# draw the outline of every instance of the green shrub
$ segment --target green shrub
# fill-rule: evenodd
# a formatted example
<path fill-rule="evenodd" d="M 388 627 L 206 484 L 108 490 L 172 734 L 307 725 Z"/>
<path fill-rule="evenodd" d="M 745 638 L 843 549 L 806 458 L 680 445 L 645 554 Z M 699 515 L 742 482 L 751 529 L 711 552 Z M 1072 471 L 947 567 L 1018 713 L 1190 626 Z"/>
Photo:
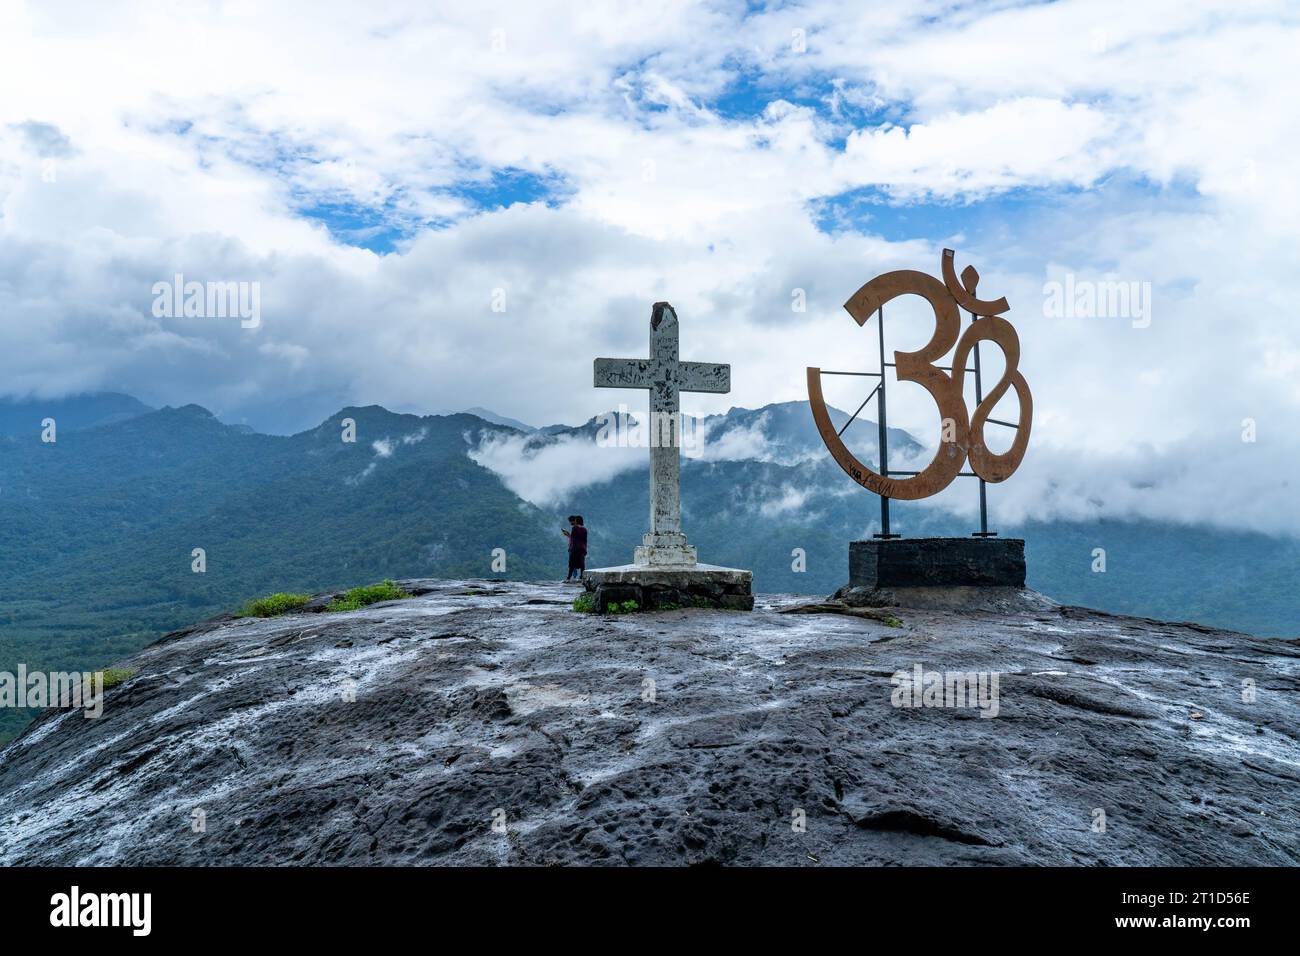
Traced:
<path fill-rule="evenodd" d="M 343 596 L 332 601 L 324 610 L 331 612 L 353 611 L 378 602 L 406 598 L 411 596 L 396 586 L 392 580 L 386 580 L 380 584 L 359 587 L 348 590 Z"/>
<path fill-rule="evenodd" d="M 572 606 L 573 611 L 581 613 L 591 613 L 595 611 L 595 603 L 594 596 L 588 593 L 584 593 L 574 600 Z"/>
<path fill-rule="evenodd" d="M 885 626 L 893 628 L 903 627 L 902 622 L 897 617 L 891 616 L 887 616 L 881 619 L 881 623 Z"/>
<path fill-rule="evenodd" d="M 640 609 L 638 602 L 634 600 L 627 600 L 629 601 L 611 603 L 608 607 L 608 613 L 617 614 L 621 614 L 634 613 Z"/>
<path fill-rule="evenodd" d="M 107 690 L 124 682 L 136 673 L 134 670 L 125 668 L 107 668 L 98 673 L 102 675 L 102 686 L 103 690 Z"/>
<path fill-rule="evenodd" d="M 251 601 L 236 615 L 242 617 L 254 616 L 263 618 L 277 616 L 302 607 L 311 601 L 312 596 L 308 594 L 297 594 L 279 592 Z"/>

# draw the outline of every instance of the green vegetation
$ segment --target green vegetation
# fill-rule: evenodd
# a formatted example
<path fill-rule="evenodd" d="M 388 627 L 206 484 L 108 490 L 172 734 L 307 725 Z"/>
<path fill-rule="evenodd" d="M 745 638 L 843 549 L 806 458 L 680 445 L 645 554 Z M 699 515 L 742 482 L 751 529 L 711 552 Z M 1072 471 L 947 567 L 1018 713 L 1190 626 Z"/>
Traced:
<path fill-rule="evenodd" d="M 313 595 L 278 592 L 247 603 L 237 616 L 244 617 L 252 616 L 264 618 L 277 616 L 302 607 L 311 601 Z"/>
<path fill-rule="evenodd" d="M 96 673 L 102 674 L 102 686 L 104 691 L 117 686 L 131 677 L 137 672 L 132 669 L 126 668 L 107 668 Z"/>
<path fill-rule="evenodd" d="M 671 602 L 648 607 L 643 609 L 635 599 L 622 602 L 613 602 L 608 605 L 606 613 L 611 614 L 626 614 L 635 613 L 642 610 L 651 611 L 666 611 L 682 609 L 683 605 Z M 581 613 L 593 613 L 597 610 L 594 596 L 590 594 L 582 594 L 572 602 L 572 610 Z"/>
<path fill-rule="evenodd" d="M 15 673 L 20 663 L 30 671 L 94 671 L 129 657 L 168 632 L 235 610 L 270 591 L 319 594 L 341 584 L 411 578 L 473 579 L 487 573 L 486 555 L 504 543 L 510 553 L 510 577 L 529 581 L 561 576 L 565 549 L 553 530 L 559 519 L 520 500 L 494 474 L 466 457 L 466 430 L 479 427 L 472 418 L 395 415 L 377 407 L 344 409 L 320 427 L 288 437 L 247 433 L 191 407 L 153 412 L 119 423 L 81 430 L 59 428 L 57 445 L 40 442 L 40 420 L 23 411 L 10 433 L 0 433 L 0 479 L 0 673 Z M 34 709 L 0 708 L 0 746 L 39 713 Z M 423 437 L 377 460 L 371 441 L 412 435 Z M 353 417 L 360 437 L 355 444 L 339 441 L 339 418 Z M 196 545 L 207 551 L 204 574 L 192 567 Z"/>
<path fill-rule="evenodd" d="M 902 622 L 897 617 L 891 616 L 885 616 L 879 621 L 885 626 L 894 628 L 903 627 Z"/>
<path fill-rule="evenodd" d="M 411 596 L 396 586 L 392 580 L 386 580 L 380 584 L 357 587 L 349 590 L 340 598 L 333 600 L 326 608 L 327 612 L 353 611 L 378 602 L 406 598 Z"/>
<path fill-rule="evenodd" d="M 581 613 L 593 613 L 597 610 L 594 596 L 590 594 L 582 594 L 572 602 L 572 610 Z M 622 602 L 613 602 L 608 605 L 606 613 L 611 614 L 623 614 L 634 613 L 640 610 L 640 605 L 634 599 Z"/>

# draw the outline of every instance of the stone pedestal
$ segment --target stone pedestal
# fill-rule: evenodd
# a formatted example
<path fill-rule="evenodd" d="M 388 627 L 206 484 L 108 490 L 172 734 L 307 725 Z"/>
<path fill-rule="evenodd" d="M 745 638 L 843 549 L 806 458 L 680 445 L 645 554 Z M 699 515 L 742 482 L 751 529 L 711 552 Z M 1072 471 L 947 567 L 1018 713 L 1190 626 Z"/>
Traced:
<path fill-rule="evenodd" d="M 849 548 L 849 588 L 958 587 L 1024 587 L 1026 571 L 1023 539 L 984 538 L 916 538 L 912 539 L 864 540 L 851 542 Z"/>
<path fill-rule="evenodd" d="M 695 546 L 688 544 L 686 535 L 681 533 L 648 533 L 643 536 L 643 544 L 634 548 L 634 564 L 645 566 L 667 566 L 671 567 L 692 566 L 697 565 L 697 552 Z"/>
<path fill-rule="evenodd" d="M 669 606 L 718 608 L 736 610 L 752 610 L 754 602 L 752 594 L 752 572 L 706 564 L 674 565 L 631 564 L 622 566 L 589 570 L 583 578 L 587 591 L 594 595 L 597 611 L 604 613 L 611 604 L 635 601 L 641 609 L 654 609 Z"/>

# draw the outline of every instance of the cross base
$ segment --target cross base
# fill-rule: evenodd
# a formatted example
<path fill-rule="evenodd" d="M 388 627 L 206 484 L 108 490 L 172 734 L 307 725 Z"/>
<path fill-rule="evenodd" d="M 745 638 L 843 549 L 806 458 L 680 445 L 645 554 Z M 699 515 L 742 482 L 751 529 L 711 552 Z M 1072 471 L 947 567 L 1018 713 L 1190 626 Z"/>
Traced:
<path fill-rule="evenodd" d="M 681 533 L 666 533 L 660 534 L 648 533 L 643 536 L 643 544 L 634 548 L 634 565 L 649 567 L 672 566 L 683 567 L 697 565 L 697 556 L 696 547 L 687 543 L 687 537 Z"/>
<path fill-rule="evenodd" d="M 614 605 L 635 602 L 639 610 L 698 608 L 717 608 L 739 611 L 753 610 L 752 575 L 749 571 L 697 563 L 688 567 L 629 565 L 588 570 L 583 577 L 584 588 L 594 597 L 596 611 L 608 613 Z"/>

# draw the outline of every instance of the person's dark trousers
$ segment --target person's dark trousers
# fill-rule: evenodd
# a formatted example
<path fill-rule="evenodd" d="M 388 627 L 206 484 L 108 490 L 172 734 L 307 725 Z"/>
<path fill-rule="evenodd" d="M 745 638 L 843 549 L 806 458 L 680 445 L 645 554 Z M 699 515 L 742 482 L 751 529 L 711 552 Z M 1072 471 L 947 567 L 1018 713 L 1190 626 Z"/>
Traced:
<path fill-rule="evenodd" d="M 568 572 L 565 580 L 576 579 L 580 580 L 585 568 L 585 555 L 570 555 L 569 561 Z"/>

